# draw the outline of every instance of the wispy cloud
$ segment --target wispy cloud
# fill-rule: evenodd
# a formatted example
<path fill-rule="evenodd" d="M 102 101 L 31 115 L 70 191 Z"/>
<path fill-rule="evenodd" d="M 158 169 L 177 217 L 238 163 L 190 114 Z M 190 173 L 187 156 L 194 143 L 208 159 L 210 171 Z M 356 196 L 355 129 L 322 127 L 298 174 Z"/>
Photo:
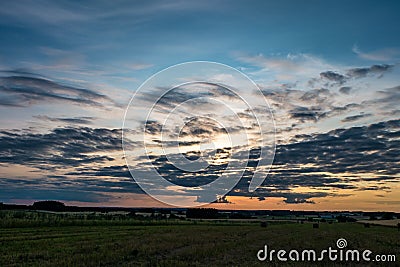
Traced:
<path fill-rule="evenodd" d="M 0 105 L 18 107 L 25 107 L 45 102 L 63 102 L 81 105 L 85 105 L 101 107 L 106 103 L 114 103 L 108 96 L 89 89 L 73 87 L 74 86 L 64 85 L 47 79 L 35 77 L 21 76 L 8 76 L 0 78 L 0 94 L 1 96 Z"/>
<path fill-rule="evenodd" d="M 358 56 L 363 59 L 374 61 L 389 61 L 398 60 L 400 56 L 400 49 L 396 48 L 387 48 L 373 51 L 367 52 L 362 51 L 357 45 L 354 45 L 352 49 L 353 52 Z"/>
<path fill-rule="evenodd" d="M 40 120 L 54 122 L 59 122 L 65 124 L 79 124 L 88 125 L 93 124 L 93 121 L 97 118 L 93 117 L 86 116 L 82 117 L 74 117 L 70 118 L 66 117 L 51 117 L 44 115 L 33 116 L 36 118 Z"/>
<path fill-rule="evenodd" d="M 341 120 L 343 122 L 353 122 L 361 119 L 364 118 L 372 116 L 372 114 L 368 113 L 366 114 L 361 114 L 357 115 L 349 116 Z"/>
<path fill-rule="evenodd" d="M 239 61 L 259 67 L 264 71 L 276 72 L 282 75 L 284 73 L 296 75 L 297 74 L 312 76 L 318 73 L 324 69 L 329 69 L 334 67 L 322 59 L 309 54 L 288 54 L 285 56 L 280 55 L 276 56 L 265 56 L 262 54 L 256 55 L 254 56 L 242 54 L 236 54 L 236 57 Z"/>

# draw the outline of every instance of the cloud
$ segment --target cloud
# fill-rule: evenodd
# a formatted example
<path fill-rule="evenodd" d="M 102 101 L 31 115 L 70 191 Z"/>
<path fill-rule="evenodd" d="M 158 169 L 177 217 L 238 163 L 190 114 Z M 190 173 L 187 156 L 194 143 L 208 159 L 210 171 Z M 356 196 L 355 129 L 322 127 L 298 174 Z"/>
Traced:
<path fill-rule="evenodd" d="M 263 72 L 264 71 L 276 72 L 277 76 L 282 78 L 287 77 L 292 77 L 298 75 L 313 75 L 320 72 L 321 69 L 331 68 L 332 66 L 321 59 L 317 57 L 307 54 L 288 54 L 284 57 L 280 56 L 265 56 L 261 54 L 254 56 L 240 54 L 236 57 L 239 61 L 256 66 L 262 68 Z"/>
<path fill-rule="evenodd" d="M 322 111 L 320 108 L 316 107 L 310 107 L 312 108 L 304 107 L 297 107 L 289 111 L 290 117 L 297 120 L 301 122 L 304 122 L 309 120 L 313 121 L 317 121 L 322 118 L 326 116 L 326 112 Z"/>
<path fill-rule="evenodd" d="M 87 176 L 108 177 L 108 178 L 112 177 L 116 177 L 131 178 L 128 168 L 126 165 L 113 165 L 109 166 L 104 166 L 96 167 L 92 166 L 81 169 L 71 172 L 66 173 L 65 175 L 72 175 L 78 177 Z"/>
<path fill-rule="evenodd" d="M 56 2 L 45 0 L 32 3 L 28 1 L 10 2 L 5 4 L 5 8 L 0 11 L 0 13 L 5 19 L 20 22 L 24 22 L 30 26 L 35 25 L 43 25 L 60 26 L 69 25 L 72 23 L 79 23 L 83 24 L 98 23 L 110 24 L 110 19 L 125 19 L 135 17 L 139 18 L 132 21 L 135 22 L 143 21 L 143 17 L 154 16 L 158 15 L 163 12 L 173 11 L 180 12 L 190 10 L 209 9 L 209 5 L 205 3 L 187 3 L 184 1 L 174 1 L 167 3 L 160 1 L 152 1 L 152 3 L 137 3 L 129 5 L 124 4 L 114 5 L 107 3 L 100 5 L 92 5 L 88 9 L 88 3 L 74 3 Z"/>
<path fill-rule="evenodd" d="M 0 77 L 0 97 L 1 95 L 0 105 L 18 107 L 26 107 L 41 103 L 56 102 L 65 102 L 80 105 L 84 105 L 102 107 L 104 103 L 114 103 L 111 99 L 105 95 L 99 93 L 89 89 L 79 88 L 60 84 L 50 80 L 42 78 L 25 76 L 10 76 L 6 77 Z"/>
<path fill-rule="evenodd" d="M 324 88 L 320 88 L 318 89 L 312 89 L 305 92 L 304 93 L 300 98 L 300 100 L 306 101 L 308 103 L 313 103 L 318 104 L 325 103 L 329 103 L 331 98 L 334 96 L 332 92 L 329 90 Z"/>
<path fill-rule="evenodd" d="M 352 89 L 352 88 L 348 86 L 343 86 L 345 87 L 341 87 L 339 90 L 340 93 L 348 95 Z"/>
<path fill-rule="evenodd" d="M 312 198 L 333 196 L 337 193 L 326 193 L 327 190 L 339 189 L 344 190 L 370 190 L 383 181 L 395 181 L 400 182 L 400 168 L 397 163 L 400 159 L 400 148 L 397 141 L 400 136 L 400 120 L 392 120 L 361 127 L 353 127 L 346 129 L 337 129 L 326 133 L 314 134 L 302 136 L 288 144 L 278 144 L 274 164 L 261 188 L 257 189 L 256 196 L 261 198 L 276 197 L 283 197 L 285 202 L 293 204 L 304 203 L 313 203 Z M 203 171 L 196 173 L 185 172 L 177 168 L 164 156 L 152 156 L 153 164 L 164 178 L 171 182 L 184 186 L 198 186 L 214 181 L 219 175 L 226 171 L 227 164 L 211 164 L 209 168 Z M 248 192 L 248 184 L 255 167 L 258 162 L 257 149 L 253 149 L 244 175 L 237 185 L 228 195 L 235 196 L 255 196 Z M 311 193 L 300 193 L 292 191 L 298 187 L 311 188 L 317 192 Z M 364 186 L 367 181 L 369 186 Z"/>
<path fill-rule="evenodd" d="M 212 101 L 208 101 L 209 98 L 216 97 L 236 98 L 239 99 L 237 96 L 226 88 L 222 86 L 215 84 L 201 82 L 197 82 L 192 84 L 184 84 L 178 87 L 172 88 L 154 88 L 150 91 L 142 92 L 136 97 L 141 100 L 152 105 L 155 104 L 156 109 L 166 110 L 170 110 L 187 101 L 191 101 L 190 102 L 191 107 L 196 106 L 196 108 L 200 108 L 203 104 L 208 107 L 215 106 Z"/>
<path fill-rule="evenodd" d="M 136 71 L 138 70 L 142 70 L 150 68 L 154 66 L 153 64 L 140 63 L 136 63 L 134 64 L 130 64 L 126 65 L 128 68 Z"/>
<path fill-rule="evenodd" d="M 389 61 L 394 60 L 399 58 L 400 54 L 400 50 L 396 48 L 388 48 L 369 52 L 365 52 L 361 51 L 357 45 L 354 45 L 352 49 L 353 52 L 358 56 L 363 59 L 375 61 Z"/>
<path fill-rule="evenodd" d="M 78 124 L 89 125 L 93 123 L 93 121 L 97 118 L 88 116 L 78 117 L 67 118 L 61 117 L 51 117 L 43 115 L 34 116 L 34 118 L 36 118 L 40 120 L 54 122 L 58 122 L 66 124 Z"/>
<path fill-rule="evenodd" d="M 255 193 L 248 192 L 248 183 L 259 160 L 259 148 L 251 148 L 249 160 L 244 176 L 228 195 L 266 198 L 271 197 L 283 197 L 285 202 L 290 204 L 313 203 L 313 198 L 332 196 L 337 193 L 326 191 L 331 189 L 354 190 L 374 190 L 383 181 L 400 182 L 400 148 L 399 144 L 400 132 L 400 120 L 391 120 L 360 127 L 352 127 L 345 129 L 337 129 L 329 132 L 298 136 L 290 143 L 277 145 L 275 161 L 268 177 Z M 0 164 L 17 164 L 52 171 L 53 176 L 43 180 L 20 178 L 25 189 L 33 185 L 33 190 L 39 186 L 55 186 L 86 192 L 96 192 L 103 194 L 114 192 L 134 192 L 143 193 L 130 179 L 130 175 L 126 166 L 122 164 L 115 164 L 115 157 L 103 156 L 111 152 L 116 153 L 121 150 L 121 129 L 113 129 L 79 127 L 57 128 L 48 133 L 42 134 L 25 131 L 0 131 Z M 207 152 L 214 157 L 207 168 L 196 173 L 183 171 L 175 167 L 169 160 L 175 158 L 173 154 L 168 155 L 169 159 L 164 155 L 154 155 L 150 157 L 153 165 L 163 177 L 171 182 L 188 187 L 203 185 L 213 181 L 226 171 L 228 161 L 233 152 L 229 149 L 219 149 Z M 197 159 L 198 155 L 196 151 L 188 151 L 184 156 L 189 159 Z M 298 187 L 311 188 L 316 192 L 302 193 L 294 191 Z M 233 176 L 236 170 L 229 170 Z M 188 188 L 192 195 L 196 193 Z M 9 182 L 2 180 L 2 184 Z"/>
<path fill-rule="evenodd" d="M 395 65 L 382 64 L 380 65 L 373 65 L 369 67 L 356 68 L 350 69 L 347 72 L 347 76 L 351 78 L 361 78 L 371 74 L 372 75 L 381 75 L 380 77 L 386 72 L 392 70 L 394 66 Z"/>
<path fill-rule="evenodd" d="M 344 83 L 346 81 L 346 77 L 343 75 L 333 71 L 324 71 L 326 72 L 321 72 L 320 75 L 321 78 L 336 82 L 340 84 Z"/>
<path fill-rule="evenodd" d="M 335 105 L 335 98 L 337 97 L 337 93 L 332 92 L 332 90 L 323 88 L 307 90 L 307 91 L 292 89 L 280 88 L 278 89 L 262 89 L 263 93 L 271 104 L 273 110 L 276 115 L 274 119 L 285 118 L 285 126 L 295 123 L 314 122 L 353 110 L 361 107 L 361 104 L 349 103 L 342 106 Z M 290 118 L 296 121 L 286 121 Z"/>
<path fill-rule="evenodd" d="M 207 138 L 215 136 L 215 134 L 223 134 L 227 132 L 224 128 L 220 127 L 212 120 L 205 118 L 189 117 L 186 121 L 185 126 L 181 129 L 180 134 L 181 137 L 196 137 Z"/>
<path fill-rule="evenodd" d="M 363 118 L 372 116 L 373 115 L 369 113 L 367 114 L 361 114 L 357 115 L 349 116 L 341 120 L 343 122 L 353 122 L 359 120 Z"/>
<path fill-rule="evenodd" d="M 31 201 L 34 200 L 48 200 L 69 201 L 78 202 L 101 203 L 108 202 L 112 197 L 107 195 L 100 192 L 90 192 L 81 190 L 81 188 L 74 188 L 70 189 L 62 188 L 59 189 L 55 188 L 38 188 L 33 188 L 30 186 L 22 187 L 13 185 L 10 187 L 2 187 L 0 190 L 1 194 L 0 201 L 6 202 L 18 200 L 18 201 L 23 200 Z"/>
<path fill-rule="evenodd" d="M 334 82 L 339 85 L 341 85 L 348 81 L 349 79 L 354 78 L 361 78 L 366 77 L 370 75 L 379 75 L 378 78 L 381 78 L 385 72 L 391 71 L 394 67 L 394 65 L 382 64 L 380 65 L 373 65 L 369 67 L 352 68 L 347 70 L 345 75 L 339 73 L 334 71 L 329 71 L 321 72 L 320 75 L 321 79 L 325 79 Z M 341 88 L 345 88 L 347 87 L 343 87 Z"/>
<path fill-rule="evenodd" d="M 363 104 L 368 105 L 375 105 L 379 104 L 383 110 L 384 109 L 387 113 L 388 110 L 393 109 L 392 113 L 393 112 L 398 109 L 398 105 L 400 101 L 400 86 L 394 86 L 396 87 L 387 88 L 383 90 L 380 90 L 376 92 L 376 98 L 374 99 L 364 101 Z"/>
<path fill-rule="evenodd" d="M 21 131 L 0 131 L 0 163 L 18 164 L 43 169 L 56 169 L 60 166 L 64 167 L 78 167 L 86 164 L 101 163 L 113 161 L 115 159 L 105 155 L 105 152 L 116 151 L 121 151 L 121 129 L 115 129 L 95 128 L 81 127 L 54 128 L 52 131 L 44 134 Z"/>
<path fill-rule="evenodd" d="M 145 123 L 145 132 L 149 134 L 154 135 L 158 134 L 162 132 L 163 126 L 162 124 L 156 121 L 152 120 L 146 120 L 148 121 L 142 123 Z"/>
<path fill-rule="evenodd" d="M 111 194 L 116 193 L 137 193 L 142 194 L 144 193 L 136 183 L 132 179 L 128 178 L 119 177 L 111 179 L 95 179 L 92 177 L 84 176 L 77 174 L 76 176 L 72 175 L 49 175 L 45 177 L 32 179 L 10 178 L 0 178 L 0 190 L 1 194 L 0 201 L 10 201 L 10 199 L 20 199 L 33 200 L 52 199 L 64 201 L 87 202 L 97 203 L 108 202 L 116 197 Z"/>

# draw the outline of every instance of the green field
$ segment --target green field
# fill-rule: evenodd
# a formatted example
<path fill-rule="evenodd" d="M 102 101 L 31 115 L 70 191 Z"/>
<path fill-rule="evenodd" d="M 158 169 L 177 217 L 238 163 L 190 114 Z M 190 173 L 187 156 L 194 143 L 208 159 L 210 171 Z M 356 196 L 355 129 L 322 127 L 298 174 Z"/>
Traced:
<path fill-rule="evenodd" d="M 267 244 L 272 249 L 297 249 L 313 249 L 317 251 L 330 247 L 336 247 L 337 238 L 345 238 L 348 243 L 348 249 L 370 250 L 375 254 L 395 254 L 398 261 L 384 264 L 370 263 L 370 266 L 400 266 L 400 232 L 395 228 L 376 226 L 365 228 L 360 224 L 353 223 L 321 224 L 319 229 L 313 229 L 311 224 L 270 224 L 265 229 L 257 223 L 238 224 L 226 222 L 226 223 L 154 220 L 144 221 L 131 220 L 125 221 L 94 221 L 90 222 L 76 221 L 71 225 L 63 221 L 57 226 L 32 226 L 20 223 L 20 227 L 6 223 L 8 219 L 2 218 L 2 227 L 0 231 L 0 266 L 281 266 L 283 262 L 258 262 L 256 253 Z M 318 264 L 325 266 L 369 266 L 364 262 L 359 264 L 338 262 L 334 263 L 326 261 Z M 312 266 L 311 262 L 295 263 L 285 263 L 291 266 Z"/>

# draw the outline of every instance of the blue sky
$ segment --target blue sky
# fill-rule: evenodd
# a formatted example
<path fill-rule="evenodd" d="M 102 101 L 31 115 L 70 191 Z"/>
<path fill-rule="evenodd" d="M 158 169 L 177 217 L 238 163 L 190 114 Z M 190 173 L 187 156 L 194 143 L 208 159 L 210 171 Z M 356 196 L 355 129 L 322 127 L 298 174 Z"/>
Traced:
<path fill-rule="evenodd" d="M 266 184 L 264 189 L 253 195 L 242 192 L 240 187 L 231 197 L 234 207 L 279 207 L 284 204 L 294 208 L 324 208 L 332 199 L 338 202 L 337 209 L 345 209 L 350 201 L 358 204 L 348 207 L 360 209 L 394 209 L 400 203 L 399 194 L 398 150 L 399 90 L 400 33 L 398 29 L 400 4 L 396 1 L 248 1 L 13 1 L 8 1 L 0 11 L 0 76 L 0 127 L 2 131 L 0 142 L 0 170 L 3 186 L 0 190 L 0 202 L 28 202 L 49 197 L 45 194 L 54 189 L 60 199 L 79 204 L 112 205 L 143 205 L 146 201 L 126 174 L 120 146 L 108 147 L 119 140 L 116 131 L 121 127 L 125 109 L 133 93 L 151 75 L 169 66 L 188 61 L 202 60 L 218 62 L 237 68 L 256 82 L 273 108 L 277 126 L 277 144 L 282 151 L 296 150 L 291 158 L 283 152 L 277 160 L 276 173 L 285 178 L 289 170 L 298 170 L 287 175 L 293 179 L 285 184 Z M 375 129 L 373 125 L 384 125 L 384 131 L 374 134 L 386 136 L 386 147 L 378 147 L 382 140 L 364 133 L 365 142 L 378 145 L 359 152 L 365 156 L 375 155 L 376 168 L 372 170 L 364 165 L 362 155 L 353 159 L 366 168 L 353 170 L 343 163 L 340 172 L 329 168 L 321 155 L 314 156 L 322 161 L 307 161 L 296 156 L 303 142 L 319 141 L 326 135 L 341 139 L 343 128 L 354 132 Z M 70 145 L 75 136 L 92 136 L 92 148 L 84 148 L 85 142 L 66 150 L 67 145 L 51 141 L 56 137 Z M 103 150 L 94 143 L 96 134 L 104 134 Z M 339 143 L 345 148 L 349 141 L 355 150 L 359 144 L 354 139 Z M 309 175 L 309 183 L 297 181 L 297 177 Z M 21 150 L 35 155 L 23 159 Z M 308 172 L 300 170 L 305 166 L 315 169 Z M 364 178 L 369 178 L 375 183 L 368 185 Z M 54 153 L 54 158 L 46 157 L 49 152 Z M 81 190 L 89 199 L 78 195 Z M 248 200 L 251 196 L 257 199 L 254 203 Z M 322 182 L 314 185 L 313 178 Z"/>
<path fill-rule="evenodd" d="M 1 32 L 4 37 L 1 45 L 2 61 L 15 67 L 23 67 L 23 63 L 46 63 L 57 55 L 56 51 L 68 53 L 69 60 L 106 68 L 110 65 L 125 70 L 124 64 L 155 64 L 160 69 L 167 66 L 194 59 L 220 61 L 230 64 L 235 64 L 235 53 L 240 52 L 251 54 L 280 55 L 303 53 L 320 56 L 329 61 L 353 64 L 363 63 L 351 49 L 355 44 L 365 51 L 374 51 L 396 47 L 399 42 L 397 23 L 398 2 L 389 0 L 382 3 L 372 1 L 338 1 L 327 3 L 316 1 L 253 1 L 249 3 L 242 1 L 223 1 L 201 2 L 179 1 L 163 2 L 151 1 L 130 3 L 124 2 L 111 3 L 105 2 L 72 2 L 19 1 L 6 3 L 2 11 Z M 53 53 L 45 49 L 54 49 Z"/>

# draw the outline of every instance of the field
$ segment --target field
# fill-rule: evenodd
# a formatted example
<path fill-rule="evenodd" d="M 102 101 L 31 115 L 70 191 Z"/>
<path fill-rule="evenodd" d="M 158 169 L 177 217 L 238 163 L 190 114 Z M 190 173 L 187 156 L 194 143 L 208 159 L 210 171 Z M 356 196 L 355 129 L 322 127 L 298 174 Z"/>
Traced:
<path fill-rule="evenodd" d="M 152 220 L 140 221 L 135 219 L 122 221 L 114 220 L 89 220 L 61 221 L 57 224 L 53 221 L 38 220 L 20 218 L 20 225 L 3 216 L 0 232 L 0 266 L 282 266 L 282 262 L 272 261 L 259 262 L 256 253 L 266 245 L 271 249 L 281 249 L 292 250 L 313 249 L 317 251 L 331 247 L 336 248 L 336 239 L 345 238 L 348 244 L 347 249 L 371 250 L 374 254 L 395 254 L 397 261 L 390 263 L 370 263 L 370 266 L 400 266 L 400 232 L 396 228 L 377 226 L 366 228 L 360 223 L 321 223 L 319 229 L 313 229 L 312 224 L 280 223 L 269 223 L 267 227 L 260 227 L 260 223 L 203 222 L 199 221 L 161 220 Z M 331 262 L 327 261 L 318 264 L 324 266 L 368 266 L 367 262 L 357 263 Z M 287 262 L 285 266 L 311 266 L 311 262 Z M 43 223 L 40 227 L 39 222 Z"/>

